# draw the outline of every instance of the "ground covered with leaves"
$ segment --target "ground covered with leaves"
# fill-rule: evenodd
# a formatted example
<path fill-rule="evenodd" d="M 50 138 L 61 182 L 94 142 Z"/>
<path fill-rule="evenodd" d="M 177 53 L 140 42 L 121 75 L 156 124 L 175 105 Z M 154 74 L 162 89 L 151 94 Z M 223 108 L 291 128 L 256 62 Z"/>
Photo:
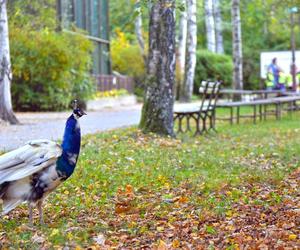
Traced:
<path fill-rule="evenodd" d="M 28 212 L 26 206 L 19 207 L 8 215 L 1 218 L 0 231 L 1 248 L 64 249 L 195 249 L 300 249 L 300 193 L 299 189 L 300 179 L 299 161 L 300 157 L 300 117 L 285 118 L 282 122 L 269 121 L 257 125 L 247 124 L 236 126 L 221 125 L 217 134 L 194 138 L 183 136 L 176 139 L 162 138 L 155 135 L 145 135 L 135 128 L 113 131 L 85 137 L 79 163 L 73 176 L 48 197 L 44 210 L 46 226 L 28 227 Z"/>

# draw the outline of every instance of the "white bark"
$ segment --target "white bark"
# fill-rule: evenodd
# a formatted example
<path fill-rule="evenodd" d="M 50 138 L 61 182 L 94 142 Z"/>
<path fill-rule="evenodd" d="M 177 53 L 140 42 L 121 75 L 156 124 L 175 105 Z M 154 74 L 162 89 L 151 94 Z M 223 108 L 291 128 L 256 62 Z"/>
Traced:
<path fill-rule="evenodd" d="M 207 49 L 212 52 L 216 52 L 216 43 L 215 26 L 215 22 L 213 12 L 213 0 L 205 0 L 205 17 L 206 29 L 207 45 Z"/>
<path fill-rule="evenodd" d="M 243 89 L 243 75 L 242 71 L 243 69 L 242 65 L 243 61 L 242 56 L 242 38 L 241 29 L 240 8 L 240 0 L 232 0 L 232 34 L 233 42 L 232 40 L 233 48 L 233 60 L 234 64 L 233 77 L 233 88 L 236 89 Z"/>
<path fill-rule="evenodd" d="M 146 68 L 147 64 L 147 57 L 145 51 L 145 45 L 142 33 L 142 17 L 141 8 L 140 8 L 135 11 L 139 11 L 139 15 L 136 17 L 135 22 L 135 32 L 138 42 L 140 49 L 145 65 Z M 135 2 L 137 3 L 140 1 L 138 0 Z"/>
<path fill-rule="evenodd" d="M 184 75 L 185 67 L 186 51 L 187 31 L 187 19 L 186 4 L 186 0 L 182 0 L 179 2 L 185 6 L 185 10 L 180 12 L 179 23 L 178 45 L 178 61 L 180 73 L 180 76 L 181 80 L 183 79 Z"/>
<path fill-rule="evenodd" d="M 213 1 L 215 23 L 216 47 L 216 52 L 220 54 L 224 54 L 223 40 L 222 27 L 222 18 L 220 6 L 220 0 L 213 0 L 214 2 Z"/>
<path fill-rule="evenodd" d="M 6 4 L 6 0 L 0 0 L 0 118 L 13 124 L 19 123 L 18 122 L 12 111 L 11 94 L 10 90 L 12 77 L 10 57 L 9 41 L 8 24 L 7 11 Z"/>
<path fill-rule="evenodd" d="M 183 101 L 190 101 L 192 96 L 194 84 L 194 79 L 196 63 L 196 59 L 197 37 L 197 32 L 196 13 L 197 9 L 196 0 L 187 0 L 187 31 L 186 52 L 185 73 L 184 82 L 180 98 Z"/>

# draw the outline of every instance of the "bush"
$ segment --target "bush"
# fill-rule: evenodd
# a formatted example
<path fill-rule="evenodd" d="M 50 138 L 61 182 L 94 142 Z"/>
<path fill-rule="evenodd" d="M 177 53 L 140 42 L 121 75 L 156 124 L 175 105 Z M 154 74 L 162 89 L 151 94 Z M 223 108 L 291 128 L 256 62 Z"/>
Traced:
<path fill-rule="evenodd" d="M 143 92 L 142 87 L 143 89 L 143 84 L 146 74 L 144 62 L 141 54 L 139 46 L 135 43 L 131 44 L 126 36 L 126 34 L 120 31 L 116 31 L 117 37 L 111 41 L 111 48 L 112 66 L 113 70 L 125 75 L 133 77 L 136 85 L 135 93 L 139 95 Z"/>
<path fill-rule="evenodd" d="M 232 86 L 232 77 L 233 65 L 232 60 L 230 56 L 217 54 L 207 51 L 203 50 L 199 50 L 197 53 L 197 63 L 195 73 L 195 91 L 194 91 L 197 95 L 200 84 L 202 80 L 218 80 L 223 82 L 223 86 Z"/>
<path fill-rule="evenodd" d="M 64 33 L 57 33 L 46 28 L 37 31 L 31 30 L 31 28 L 26 26 L 19 28 L 11 25 L 10 30 L 11 56 L 13 73 L 12 96 L 15 110 L 62 110 L 67 108 L 71 100 L 75 98 L 85 100 L 91 96 L 94 89 L 94 85 L 89 73 L 91 68 L 91 58 L 92 46 L 91 42 L 84 38 L 83 36 Z"/>

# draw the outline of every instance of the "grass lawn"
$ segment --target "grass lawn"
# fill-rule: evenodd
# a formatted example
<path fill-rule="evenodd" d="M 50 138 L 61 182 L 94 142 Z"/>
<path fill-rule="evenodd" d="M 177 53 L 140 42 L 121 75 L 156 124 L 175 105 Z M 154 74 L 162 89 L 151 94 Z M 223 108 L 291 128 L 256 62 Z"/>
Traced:
<path fill-rule="evenodd" d="M 185 135 L 181 136 L 176 139 L 162 138 L 152 135 L 145 135 L 135 128 L 119 130 L 87 136 L 83 139 L 81 156 L 74 175 L 48 197 L 44 210 L 46 227 L 27 228 L 28 212 L 26 206 L 21 206 L 2 219 L 0 226 L 0 240 L 2 247 L 21 248 L 60 248 L 66 246 L 78 249 L 84 248 L 97 249 L 177 249 L 241 249 L 247 246 L 251 249 L 258 249 L 268 245 L 272 249 L 290 247 L 289 249 L 299 249 L 299 215 L 300 207 L 299 196 L 300 116 L 287 117 L 280 121 L 268 121 L 254 125 L 250 122 L 239 125 L 230 126 L 224 123 L 218 126 L 218 134 L 193 138 Z"/>

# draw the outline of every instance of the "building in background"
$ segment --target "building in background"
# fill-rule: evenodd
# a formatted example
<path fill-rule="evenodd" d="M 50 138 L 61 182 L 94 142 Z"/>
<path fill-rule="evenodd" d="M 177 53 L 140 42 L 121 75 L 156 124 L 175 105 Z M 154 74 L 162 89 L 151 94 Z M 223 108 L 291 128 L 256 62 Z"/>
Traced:
<path fill-rule="evenodd" d="M 109 32 L 109 11 L 108 0 L 57 0 L 57 6 L 58 16 L 61 22 L 63 29 L 68 31 L 75 30 L 71 27 L 75 25 L 75 26 L 86 31 L 87 33 L 87 38 L 94 42 L 95 48 L 93 55 L 93 75 L 110 75 L 111 73 L 110 51 Z"/>

